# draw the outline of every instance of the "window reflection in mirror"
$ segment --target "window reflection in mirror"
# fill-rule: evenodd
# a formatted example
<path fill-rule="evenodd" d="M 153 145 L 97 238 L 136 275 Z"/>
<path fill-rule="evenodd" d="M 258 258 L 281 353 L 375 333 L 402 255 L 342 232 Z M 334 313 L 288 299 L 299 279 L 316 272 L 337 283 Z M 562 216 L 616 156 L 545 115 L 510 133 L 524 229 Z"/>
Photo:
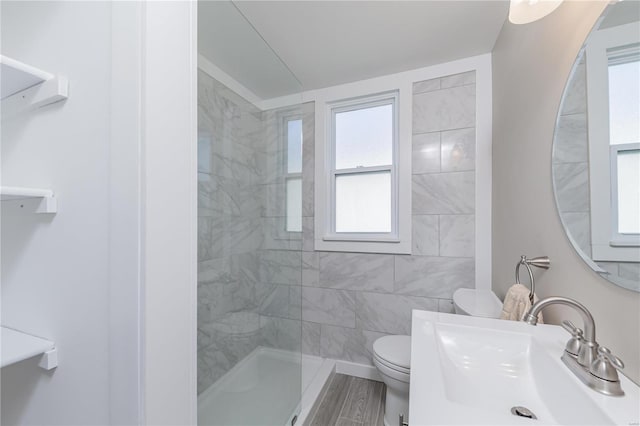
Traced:
<path fill-rule="evenodd" d="M 607 279 L 624 287 L 640 291 L 640 8 L 640 2 L 622 2 L 608 7 L 599 27 L 592 32 L 581 51 L 567 85 L 558 117 L 553 150 L 553 179 L 557 205 L 565 229 L 573 245 L 589 265 Z"/>

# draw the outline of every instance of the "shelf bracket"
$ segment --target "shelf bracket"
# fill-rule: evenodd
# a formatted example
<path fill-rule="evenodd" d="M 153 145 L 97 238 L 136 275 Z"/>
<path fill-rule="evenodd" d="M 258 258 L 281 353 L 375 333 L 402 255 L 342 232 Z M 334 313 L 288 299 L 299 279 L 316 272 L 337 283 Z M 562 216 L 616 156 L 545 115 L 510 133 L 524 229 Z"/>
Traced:
<path fill-rule="evenodd" d="M 2 118 L 4 119 L 62 101 L 68 98 L 69 84 L 67 77 L 58 76 L 50 79 L 39 84 L 2 99 Z"/>
<path fill-rule="evenodd" d="M 51 370 L 58 367 L 58 359 L 57 348 L 55 347 L 47 351 L 42 354 L 38 364 L 38 366 L 46 370 Z"/>
<path fill-rule="evenodd" d="M 38 214 L 50 214 L 57 213 L 57 199 L 52 191 L 48 189 L 30 188 L 18 187 L 0 186 L 1 201 L 20 201 L 35 200 L 32 202 L 30 201 L 30 208 L 34 208 L 34 212 Z"/>
<path fill-rule="evenodd" d="M 40 201 L 35 211 L 36 214 L 53 214 L 57 213 L 57 199 L 52 196 L 50 197 L 43 197 Z"/>

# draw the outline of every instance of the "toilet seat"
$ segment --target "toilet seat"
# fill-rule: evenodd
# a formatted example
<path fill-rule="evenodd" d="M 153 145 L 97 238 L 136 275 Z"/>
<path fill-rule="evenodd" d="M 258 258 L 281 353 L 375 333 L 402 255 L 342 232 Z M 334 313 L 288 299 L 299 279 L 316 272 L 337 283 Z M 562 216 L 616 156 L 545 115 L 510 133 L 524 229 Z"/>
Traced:
<path fill-rule="evenodd" d="M 402 335 L 392 335 L 390 336 L 385 336 L 376 340 L 373 345 L 374 362 L 375 361 L 401 375 L 410 375 L 410 361 L 411 343 L 410 336 Z"/>
<path fill-rule="evenodd" d="M 374 352 L 373 356 L 375 360 L 387 367 L 392 369 L 401 373 L 410 374 L 410 368 L 405 367 L 397 365 L 385 359 L 378 354 Z"/>

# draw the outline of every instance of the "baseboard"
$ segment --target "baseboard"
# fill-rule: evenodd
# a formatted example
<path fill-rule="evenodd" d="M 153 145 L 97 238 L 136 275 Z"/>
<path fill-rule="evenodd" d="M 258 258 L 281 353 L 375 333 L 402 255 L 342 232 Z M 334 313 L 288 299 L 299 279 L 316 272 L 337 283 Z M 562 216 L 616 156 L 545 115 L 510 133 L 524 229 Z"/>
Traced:
<path fill-rule="evenodd" d="M 335 360 L 336 364 L 336 373 L 337 373 L 363 378 L 382 382 L 382 378 L 379 373 L 375 366 L 363 364 L 340 360 Z"/>

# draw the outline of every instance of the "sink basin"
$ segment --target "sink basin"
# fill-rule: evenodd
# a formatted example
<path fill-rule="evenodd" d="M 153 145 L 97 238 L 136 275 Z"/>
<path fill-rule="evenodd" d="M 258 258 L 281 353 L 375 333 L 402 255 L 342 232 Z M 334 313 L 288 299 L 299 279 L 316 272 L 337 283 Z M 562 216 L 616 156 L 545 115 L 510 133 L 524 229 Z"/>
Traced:
<path fill-rule="evenodd" d="M 624 397 L 613 397 L 600 394 L 589 388 L 570 372 L 560 359 L 569 336 L 561 327 L 550 325 L 531 326 L 527 323 L 414 310 L 412 325 L 411 377 L 410 390 L 410 425 L 442 424 L 541 425 L 545 424 L 576 425 L 638 424 L 640 393 L 637 385 L 621 375 L 622 388 L 625 392 Z M 535 415 L 537 420 L 512 414 L 512 407 L 524 407 Z"/>

